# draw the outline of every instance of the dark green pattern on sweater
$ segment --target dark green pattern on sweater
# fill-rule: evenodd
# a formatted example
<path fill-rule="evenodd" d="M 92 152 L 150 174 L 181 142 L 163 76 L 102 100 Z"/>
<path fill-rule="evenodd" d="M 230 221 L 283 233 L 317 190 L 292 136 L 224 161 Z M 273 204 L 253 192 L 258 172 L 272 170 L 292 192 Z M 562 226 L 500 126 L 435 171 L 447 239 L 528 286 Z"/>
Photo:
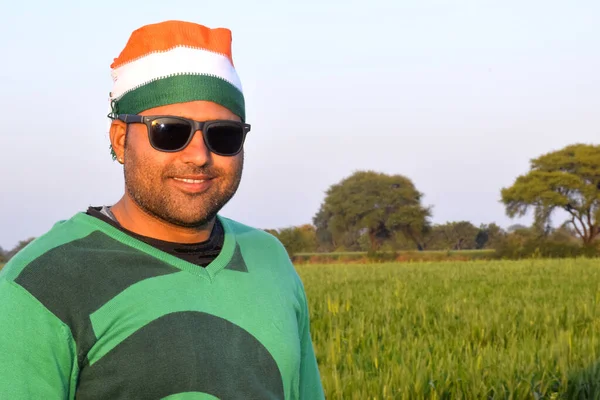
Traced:
<path fill-rule="evenodd" d="M 102 233 L 97 231 L 82 239 L 76 240 L 50 250 L 26 266 L 15 281 L 27 290 L 70 328 L 77 346 L 78 362 L 80 369 L 86 364 L 87 353 L 96 341 L 89 315 L 120 293 L 132 285 L 145 279 L 180 272 L 180 270 L 142 252 L 119 242 Z"/>
<path fill-rule="evenodd" d="M 191 392 L 206 393 L 221 399 L 284 399 L 284 390 L 281 375 L 276 362 L 266 348 L 253 336 L 238 326 L 220 317 L 200 312 L 175 312 L 154 320 L 131 335 L 91 366 L 82 371 L 77 396 L 78 400 L 91 400 L 110 399 L 114 400 L 159 399 L 175 394 Z"/>

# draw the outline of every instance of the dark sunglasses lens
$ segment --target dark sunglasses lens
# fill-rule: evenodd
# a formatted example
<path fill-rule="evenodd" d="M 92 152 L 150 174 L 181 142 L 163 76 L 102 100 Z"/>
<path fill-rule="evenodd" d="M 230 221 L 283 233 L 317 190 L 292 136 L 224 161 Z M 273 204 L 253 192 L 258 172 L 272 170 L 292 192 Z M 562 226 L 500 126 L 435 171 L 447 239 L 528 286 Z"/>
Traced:
<path fill-rule="evenodd" d="M 236 154 L 241 150 L 244 140 L 244 128 L 241 124 L 222 122 L 210 124 L 204 133 L 207 144 L 212 152 L 222 155 L 232 155 Z"/>
<path fill-rule="evenodd" d="M 159 150 L 172 151 L 180 150 L 188 141 L 192 132 L 191 124 L 185 121 L 173 118 L 159 118 L 152 121 L 149 134 L 152 145 Z"/>

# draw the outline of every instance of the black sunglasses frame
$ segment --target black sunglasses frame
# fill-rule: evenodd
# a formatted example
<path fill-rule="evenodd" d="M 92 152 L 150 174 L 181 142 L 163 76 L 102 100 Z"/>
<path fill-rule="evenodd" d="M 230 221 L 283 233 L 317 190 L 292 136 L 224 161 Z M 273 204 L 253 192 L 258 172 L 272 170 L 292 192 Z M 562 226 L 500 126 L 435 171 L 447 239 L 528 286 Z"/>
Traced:
<path fill-rule="evenodd" d="M 236 125 L 242 128 L 243 135 L 239 150 L 234 153 L 222 153 L 214 150 L 207 140 L 207 136 L 203 134 L 203 140 L 205 145 L 211 152 L 221 156 L 234 156 L 238 154 L 242 151 L 245 142 L 246 136 L 251 129 L 251 125 L 241 122 L 229 120 L 216 120 L 198 121 L 182 117 L 169 115 L 143 116 L 135 114 L 117 114 L 115 118 L 127 124 L 140 123 L 145 124 L 147 128 L 148 138 L 151 145 L 155 150 L 163 152 L 177 152 L 186 148 L 193 138 L 196 132 L 201 131 L 203 132 L 208 131 L 211 125 L 221 125 L 225 124 L 232 125 Z M 177 149 L 171 150 L 167 150 L 156 147 L 151 138 L 150 132 L 152 128 L 152 121 L 162 118 L 166 118 L 183 121 L 190 125 L 190 132 L 187 140 L 184 145 Z"/>

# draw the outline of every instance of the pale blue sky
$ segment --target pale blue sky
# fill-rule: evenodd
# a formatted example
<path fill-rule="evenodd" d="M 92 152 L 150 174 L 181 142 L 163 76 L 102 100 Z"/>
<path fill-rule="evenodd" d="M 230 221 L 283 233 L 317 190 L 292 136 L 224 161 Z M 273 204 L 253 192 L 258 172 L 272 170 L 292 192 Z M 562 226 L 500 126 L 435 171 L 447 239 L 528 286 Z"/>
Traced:
<path fill-rule="evenodd" d="M 134 28 L 172 18 L 232 29 L 234 60 L 245 90 L 248 120 L 253 126 L 246 145 L 246 168 L 240 190 L 222 214 L 262 229 L 309 223 L 318 209 L 327 188 L 360 168 L 407 175 L 425 195 L 424 204 L 433 205 L 434 222 L 469 220 L 476 224 L 496 221 L 505 227 L 518 221 L 508 219 L 499 200 L 499 190 L 527 171 L 529 159 L 575 142 L 596 143 L 600 140 L 600 1 L 455 0 L 237 1 L 172 0 L 168 1 L 35 1 L 14 2 L 3 6 L 0 34 L 3 121 L 0 166 L 0 246 L 10 248 L 22 239 L 44 233 L 52 224 L 92 205 L 113 204 L 123 193 L 122 169 L 109 157 L 106 114 L 111 62 L 118 55 Z"/>

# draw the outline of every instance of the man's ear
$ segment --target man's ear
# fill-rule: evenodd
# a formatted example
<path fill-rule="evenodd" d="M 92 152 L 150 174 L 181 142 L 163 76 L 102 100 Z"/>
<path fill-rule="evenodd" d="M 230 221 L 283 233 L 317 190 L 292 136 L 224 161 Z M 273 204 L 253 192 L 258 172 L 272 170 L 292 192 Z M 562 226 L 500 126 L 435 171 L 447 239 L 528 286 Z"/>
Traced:
<path fill-rule="evenodd" d="M 111 124 L 110 129 L 109 136 L 110 134 L 111 147 L 115 157 L 122 165 L 124 161 L 125 145 L 125 140 L 127 129 L 127 125 L 123 122 L 118 120 L 114 120 Z"/>

